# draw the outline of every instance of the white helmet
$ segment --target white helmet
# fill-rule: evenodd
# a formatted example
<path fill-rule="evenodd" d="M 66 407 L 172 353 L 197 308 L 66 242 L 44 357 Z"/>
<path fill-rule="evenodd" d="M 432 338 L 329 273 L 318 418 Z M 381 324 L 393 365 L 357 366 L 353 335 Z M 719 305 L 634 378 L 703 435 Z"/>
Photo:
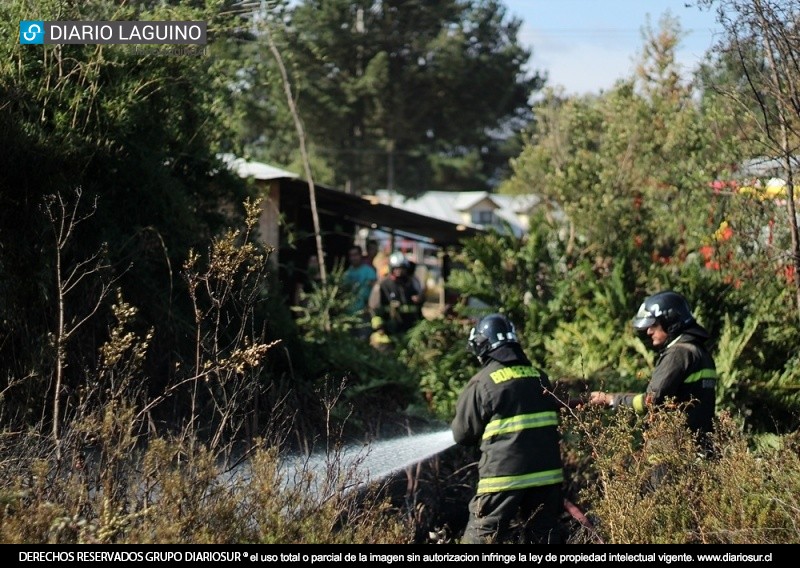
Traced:
<path fill-rule="evenodd" d="M 408 269 L 410 267 L 410 263 L 403 253 L 399 252 L 395 252 L 390 255 L 389 260 L 389 265 L 390 269 L 401 267 Z"/>

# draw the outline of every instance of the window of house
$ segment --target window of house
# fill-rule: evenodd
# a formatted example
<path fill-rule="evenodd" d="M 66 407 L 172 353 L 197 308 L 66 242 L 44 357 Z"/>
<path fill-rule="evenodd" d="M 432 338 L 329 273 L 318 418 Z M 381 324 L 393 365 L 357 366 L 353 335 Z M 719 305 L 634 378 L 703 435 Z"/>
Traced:
<path fill-rule="evenodd" d="M 480 225 L 491 225 L 494 220 L 494 216 L 492 210 L 474 210 L 471 215 L 472 217 L 472 223 Z"/>

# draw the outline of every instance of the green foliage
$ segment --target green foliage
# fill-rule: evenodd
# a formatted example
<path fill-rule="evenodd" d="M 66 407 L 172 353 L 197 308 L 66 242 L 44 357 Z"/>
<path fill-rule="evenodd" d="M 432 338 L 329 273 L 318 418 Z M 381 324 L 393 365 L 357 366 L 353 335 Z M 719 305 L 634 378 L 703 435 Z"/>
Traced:
<path fill-rule="evenodd" d="M 298 305 L 291 308 L 296 315 L 298 325 L 304 330 L 304 337 L 311 342 L 324 342 L 330 332 L 347 335 L 356 333 L 357 329 L 362 326 L 363 320 L 360 314 L 352 314 L 350 308 L 352 298 L 350 290 L 344 285 L 343 278 L 345 267 L 339 263 L 330 273 L 325 284 L 315 280 L 311 283 L 311 290 L 302 292 Z"/>
<path fill-rule="evenodd" d="M 783 433 L 796 430 L 798 420 L 797 409 L 800 402 L 800 374 L 796 365 L 797 353 L 792 354 L 793 347 L 800 339 L 796 330 L 787 325 L 786 318 L 776 317 L 773 311 L 760 311 L 746 317 L 743 323 L 734 323 L 734 318 L 726 316 L 716 355 L 716 360 L 719 379 L 717 398 L 718 405 L 740 415 L 747 429 L 758 433 L 771 432 Z M 771 329 L 784 332 L 770 333 Z"/>
<path fill-rule="evenodd" d="M 407 347 L 401 357 L 420 378 L 419 387 L 431 413 L 444 420 L 450 420 L 454 416 L 457 397 L 470 378 L 477 370 L 477 362 L 472 355 L 466 352 L 466 339 L 471 325 L 468 321 L 452 318 L 441 318 L 419 322 L 410 332 Z"/>
<path fill-rule="evenodd" d="M 552 201 L 563 210 L 574 236 L 569 243 L 579 254 L 606 257 L 626 256 L 634 271 L 646 271 L 652 260 L 682 260 L 702 245 L 709 231 L 707 225 L 709 185 L 723 164 L 735 162 L 733 155 L 720 154 L 720 148 L 731 149 L 729 144 L 718 143 L 717 133 L 694 100 L 691 87 L 682 85 L 675 76 L 673 60 L 677 30 L 670 21 L 664 21 L 660 35 L 651 34 L 642 62 L 640 77 L 620 82 L 609 92 L 600 96 L 565 99 L 550 91 L 534 108 L 537 119 L 519 156 L 512 161 L 513 175 L 500 189 L 514 194 L 534 192 Z"/>
<path fill-rule="evenodd" d="M 645 355 L 645 362 L 653 358 L 628 330 L 628 322 L 640 299 L 631 296 L 635 287 L 627 259 L 569 260 L 564 243 L 551 237 L 555 233 L 542 218 L 532 221 L 532 231 L 527 238 L 519 239 L 507 233 L 494 233 L 465 242 L 462 261 L 466 268 L 454 271 L 448 284 L 463 295 L 480 300 L 479 307 L 462 306 L 457 309 L 465 317 L 476 318 L 494 311 L 504 312 L 516 323 L 523 345 L 530 357 L 544 365 L 553 379 L 569 382 L 612 379 L 619 384 L 620 378 L 630 380 L 640 370 L 636 355 Z"/>
<path fill-rule="evenodd" d="M 341 401 L 334 414 L 336 419 L 356 429 L 370 430 L 371 424 L 394 419 L 410 405 L 419 404 L 418 378 L 411 369 L 400 361 L 395 353 L 378 351 L 371 346 L 366 338 L 358 335 L 366 323 L 360 314 L 351 314 L 351 291 L 342 285 L 343 271 L 341 265 L 330 274 L 326 284 L 317 283 L 292 310 L 297 314 L 296 323 L 305 341 L 304 349 L 310 375 L 321 388 L 329 388 L 328 383 L 339 380 L 343 382 Z"/>
<path fill-rule="evenodd" d="M 461 294 L 478 300 L 488 307 L 472 310 L 465 308 L 465 315 L 472 317 L 495 311 L 505 312 L 513 321 L 523 321 L 522 316 L 532 301 L 551 296 L 558 279 L 563 271 L 559 265 L 563 257 L 563 243 L 549 237 L 556 227 L 542 216 L 531 219 L 531 232 L 524 237 L 516 237 L 508 226 L 503 232 L 492 230 L 485 236 L 465 241 L 463 249 L 455 261 L 462 266 L 453 270 L 448 285 Z"/>
<path fill-rule="evenodd" d="M 54 302 L 54 257 L 45 219 L 39 208 L 45 195 L 69 195 L 80 187 L 87 203 L 98 197 L 98 211 L 72 235 L 69 255 L 63 259 L 64 266 L 74 266 L 106 244 L 108 264 L 127 300 L 139 308 L 138 321 L 143 329 L 156 328 L 147 370 L 162 387 L 175 352 L 184 350 L 193 319 L 175 271 L 193 247 L 208 240 L 229 217 L 220 213 L 220 202 L 242 203 L 246 188 L 221 168 L 216 156 L 229 139 L 228 120 L 223 103 L 226 79 L 211 54 L 175 57 L 160 52 L 158 46 L 24 45 L 7 40 L 1 44 L 0 83 L 0 145 L 7 150 L 0 157 L 3 189 L 0 193 L 0 234 L 9 235 L 0 251 L 0 324 L 3 337 L 2 380 L 26 377 L 32 392 L 47 392 L 54 357 L 45 339 L 57 320 Z M 226 33 L 215 2 L 121 3 L 104 0 L 74 2 L 18 0 L 0 3 L 2 36 L 12 38 L 18 35 L 18 22 L 35 15 L 41 20 L 206 20 L 214 33 Z M 65 387 L 74 391 L 104 334 L 102 319 L 95 318 L 79 339 L 91 345 L 68 362 Z M 89 304 L 96 296 L 87 279 L 74 292 Z M 85 306 L 76 306 L 72 313 L 86 313 Z"/>
<path fill-rule="evenodd" d="M 608 273 L 601 275 L 594 273 L 585 261 L 570 272 L 570 280 L 580 284 L 572 287 L 571 309 L 567 316 L 559 320 L 544 341 L 551 367 L 557 376 L 590 381 L 599 387 L 624 391 L 641 388 L 641 379 L 649 375 L 647 365 L 652 365 L 653 358 L 630 328 L 629 323 L 635 299 L 631 297 L 629 283 L 626 279 L 627 273 L 627 263 L 621 258 Z"/>
<path fill-rule="evenodd" d="M 580 395 L 586 388 L 613 391 L 642 391 L 654 366 L 655 356 L 631 329 L 630 319 L 645 296 L 663 289 L 677 289 L 689 299 L 696 319 L 713 334 L 709 345 L 718 362 L 718 408 L 741 416 L 746 428 L 755 432 L 786 432 L 794 429 L 799 414 L 795 347 L 799 337 L 778 285 L 762 289 L 763 295 L 753 297 L 748 289 L 731 285 L 718 271 L 710 270 L 691 256 L 684 263 L 652 264 L 645 275 L 637 274 L 627 257 L 570 260 L 561 243 L 543 224 L 535 223 L 529 239 L 518 239 L 508 234 L 493 233 L 467 241 L 459 261 L 465 268 L 455 269 L 448 285 L 470 300 L 455 307 L 457 315 L 470 321 L 493 311 L 505 312 L 517 325 L 523 346 L 530 357 L 543 366 L 554 381 Z M 434 324 L 434 329 L 418 335 L 413 346 L 416 354 L 429 354 L 434 364 L 422 364 L 422 355 L 411 357 L 411 364 L 423 369 L 423 388 L 438 416 L 451 417 L 452 405 L 470 373 L 473 361 L 461 362 L 457 356 L 470 324 L 454 322 Z"/>

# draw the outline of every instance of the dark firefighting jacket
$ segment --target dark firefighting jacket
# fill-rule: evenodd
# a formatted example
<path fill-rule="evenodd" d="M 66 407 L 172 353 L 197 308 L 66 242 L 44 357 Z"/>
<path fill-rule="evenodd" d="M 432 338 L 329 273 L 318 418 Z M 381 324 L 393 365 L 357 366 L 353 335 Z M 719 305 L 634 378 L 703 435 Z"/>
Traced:
<path fill-rule="evenodd" d="M 370 307 L 374 314 L 382 318 L 387 333 L 392 334 L 405 332 L 421 319 L 422 315 L 421 308 L 421 301 L 414 302 L 411 296 L 419 296 L 420 292 L 412 278 L 406 277 L 397 278 L 391 274 L 381 280 L 377 286 L 377 294 L 372 294 L 369 301 Z"/>
<path fill-rule="evenodd" d="M 644 394 L 620 393 L 613 395 L 612 404 L 629 406 L 639 413 L 645 413 L 649 404 L 658 405 L 671 398 L 687 412 L 687 423 L 692 432 L 705 434 L 713 431 L 713 420 L 715 413 L 715 404 L 716 370 L 713 358 L 704 346 L 710 334 L 697 323 L 669 342 L 659 354 L 652 376 Z"/>
<path fill-rule="evenodd" d="M 557 404 L 550 392 L 551 386 L 546 374 L 532 365 L 519 348 L 512 345 L 502 347 L 491 353 L 488 363 L 473 376 L 460 395 L 457 404 L 456 415 L 451 425 L 454 439 L 459 444 L 480 447 L 479 478 L 477 494 L 490 493 L 548 485 L 560 484 L 563 480 Z"/>

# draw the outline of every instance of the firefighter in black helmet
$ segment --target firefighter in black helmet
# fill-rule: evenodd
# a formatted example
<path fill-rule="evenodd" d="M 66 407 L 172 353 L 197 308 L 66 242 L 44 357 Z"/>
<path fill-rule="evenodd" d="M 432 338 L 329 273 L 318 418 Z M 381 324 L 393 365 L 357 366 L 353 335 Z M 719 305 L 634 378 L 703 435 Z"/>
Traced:
<path fill-rule="evenodd" d="M 519 344 L 514 325 L 502 314 L 493 314 L 483 318 L 470 332 L 467 347 L 483 367 L 470 380 L 458 398 L 456 414 L 451 426 L 455 442 L 467 446 L 478 446 L 482 454 L 478 468 L 479 478 L 476 494 L 469 503 L 469 519 L 462 539 L 462 543 L 489 543 L 510 542 L 557 543 L 561 541 L 558 524 L 563 507 L 562 483 L 564 478 L 560 450 L 557 402 L 551 393 L 551 386 L 547 375 L 532 365 Z"/>
<path fill-rule="evenodd" d="M 686 298 L 673 291 L 663 291 L 646 298 L 632 322 L 634 327 L 659 354 L 650 380 L 644 393 L 607 393 L 600 391 L 591 392 L 590 403 L 615 407 L 623 405 L 631 407 L 639 413 L 645 413 L 650 406 L 664 403 L 668 398 L 685 410 L 689 427 L 696 435 L 701 448 L 707 455 L 710 451 L 708 436 L 713 430 L 713 421 L 715 414 L 716 369 L 714 360 L 705 345 L 710 336 L 707 330 L 696 322 Z"/>

